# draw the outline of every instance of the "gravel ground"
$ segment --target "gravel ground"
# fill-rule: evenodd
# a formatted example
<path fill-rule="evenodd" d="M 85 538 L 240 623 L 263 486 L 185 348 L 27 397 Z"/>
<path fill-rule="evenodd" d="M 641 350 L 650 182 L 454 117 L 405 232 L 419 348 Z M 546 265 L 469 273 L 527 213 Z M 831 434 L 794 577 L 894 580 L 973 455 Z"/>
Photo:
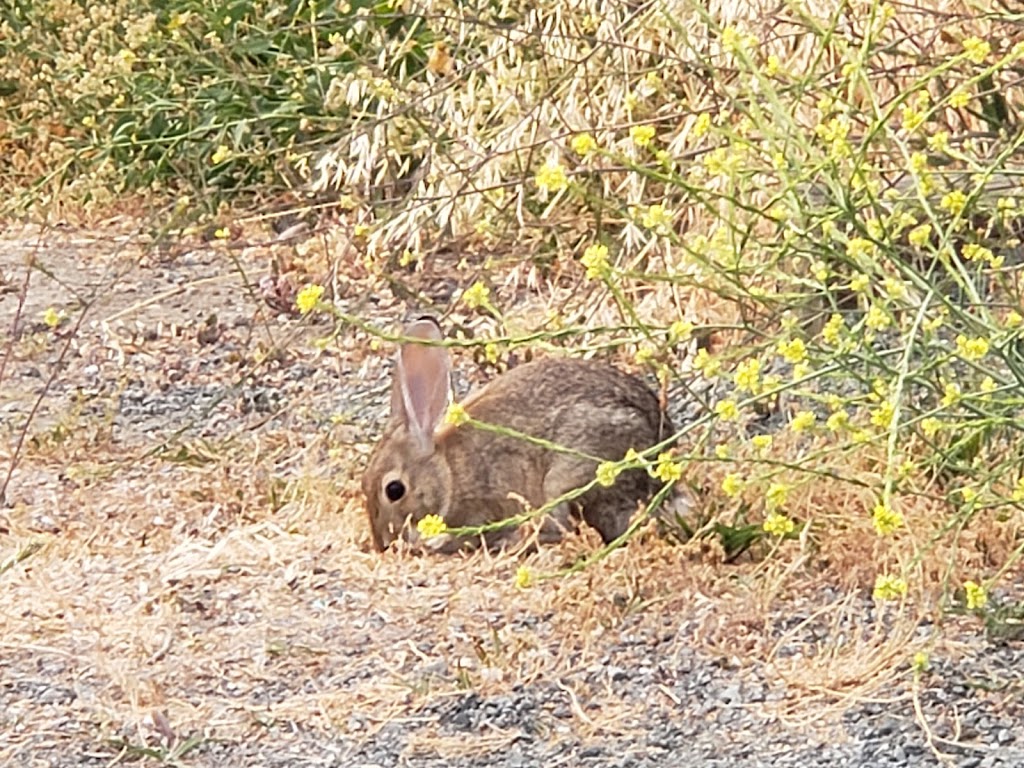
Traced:
<path fill-rule="evenodd" d="M 831 696 L 801 688 L 771 664 L 712 653 L 695 641 L 720 606 L 711 601 L 682 614 L 628 619 L 603 641 L 600 663 L 567 664 L 561 676 L 518 684 L 500 696 L 451 689 L 459 671 L 442 662 L 423 666 L 422 675 L 446 682 L 445 693 L 393 716 L 355 715 L 326 732 L 295 721 L 267 721 L 258 738 L 203 740 L 178 759 L 156 750 L 150 757 L 188 765 L 231 766 L 499 766 L 788 766 L 1024 766 L 1024 644 L 1014 637 L 1002 643 L 984 638 L 975 622 L 951 623 L 916 685 L 910 670 L 865 696 L 837 681 Z M 312 360 L 305 349 L 327 326 L 300 329 L 296 318 L 269 313 L 237 298 L 266 275 L 264 253 L 242 256 L 250 283 L 223 271 L 224 257 L 199 247 L 164 262 L 142 259 L 115 284 L 107 277 L 124 256 L 113 241 L 65 240 L 44 250 L 47 275 L 35 271 L 23 310 L 16 308 L 24 258 L 37 250 L 31 238 L 0 241 L 0 271 L 10 288 L 0 296 L 0 326 L 15 327 L 23 349 L 6 370 L 0 408 L 8 445 L 38 400 L 33 427 L 51 429 L 74 410 L 79 421 L 108 420 L 115 442 L 149 448 L 181 438 L 204 439 L 263 428 L 315 432 L 332 425 L 354 441 L 379 427 L 386 390 L 383 366 L 330 350 Z M 148 757 L 138 750 L 124 752 L 94 728 L 88 686 L 71 679 L 62 657 L 9 647 L 0 657 L 0 754 L 10 766 L 104 766 Z M 820 658 L 878 620 L 873 601 L 854 602 L 839 637 L 834 625 L 815 620 L 816 610 L 842 597 L 827 590 L 798 597 L 777 609 L 764 642 L 786 641 L 775 662 L 797 670 L 801 658 Z M 60 331 L 51 344 L 31 345 L 50 333 L 38 320 L 48 305 L 67 309 L 69 316 L 92 285 L 101 296 L 62 359 Z M 338 683 L 336 676 L 267 681 L 263 691 L 269 698 Z M 353 647 L 343 659 L 342 684 L 372 674 L 371 648 Z M 272 363 L 251 367 L 253 349 L 267 339 L 290 339 Z M 16 474 L 7 505 L 32 503 L 28 479 Z M 531 614 L 503 629 L 538 632 L 547 619 Z M 0 552 L 5 558 L 15 543 L 9 539 L 0 511 Z M 937 628 L 921 622 L 916 638 L 934 637 Z M 400 627 L 378 626 L 382 644 Z M 426 639 L 419 649 L 426 659 L 438 656 Z M 28 727 L 42 715 L 51 728 Z M 415 637 L 414 623 L 399 628 Z"/>

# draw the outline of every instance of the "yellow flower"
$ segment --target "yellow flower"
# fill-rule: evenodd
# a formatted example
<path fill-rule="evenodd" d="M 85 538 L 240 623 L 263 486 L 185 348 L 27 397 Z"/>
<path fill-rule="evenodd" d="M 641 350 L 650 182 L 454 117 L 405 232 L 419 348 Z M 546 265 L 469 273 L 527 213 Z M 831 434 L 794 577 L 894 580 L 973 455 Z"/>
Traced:
<path fill-rule="evenodd" d="M 883 289 L 886 295 L 892 299 L 901 299 L 905 297 L 907 292 L 907 287 L 905 283 L 894 278 L 888 277 L 883 280 Z"/>
<path fill-rule="evenodd" d="M 948 131 L 938 131 L 927 139 L 927 146 L 933 151 L 943 153 L 949 150 L 949 139 L 950 135 Z"/>
<path fill-rule="evenodd" d="M 803 340 L 799 338 L 796 338 L 788 341 L 784 340 L 779 342 L 777 346 L 778 351 L 786 361 L 792 364 L 798 364 L 804 361 L 807 356 L 806 346 Z"/>
<path fill-rule="evenodd" d="M 634 355 L 635 362 L 640 366 L 644 366 L 651 362 L 654 358 L 657 350 L 648 344 L 642 344 L 636 351 Z"/>
<path fill-rule="evenodd" d="M 989 395 L 995 391 L 998 387 L 996 381 L 990 376 L 985 376 L 979 386 L 979 391 L 984 395 Z"/>
<path fill-rule="evenodd" d="M 565 168 L 555 160 L 553 159 L 545 163 L 537 172 L 535 176 L 535 182 L 539 188 L 551 193 L 557 193 L 567 189 L 569 182 Z"/>
<path fill-rule="evenodd" d="M 596 141 L 590 133 L 581 133 L 576 135 L 571 139 L 570 144 L 571 149 L 578 155 L 582 157 L 586 157 L 595 152 L 598 146 Z"/>
<path fill-rule="evenodd" d="M 870 286 L 870 279 L 868 275 L 861 273 L 852 278 L 849 285 L 851 291 L 856 292 L 863 292 Z"/>
<path fill-rule="evenodd" d="M 963 40 L 964 56 L 974 63 L 980 64 L 987 58 L 991 51 L 991 47 L 989 43 L 975 36 Z"/>
<path fill-rule="evenodd" d="M 715 404 L 715 413 L 722 419 L 728 421 L 738 418 L 739 412 L 737 404 L 732 400 L 722 400 Z"/>
<path fill-rule="evenodd" d="M 923 651 L 919 651 L 914 654 L 912 661 L 912 668 L 915 674 L 919 675 L 928 670 L 930 663 L 929 655 Z"/>
<path fill-rule="evenodd" d="M 992 251 L 986 247 L 975 243 L 968 243 L 963 246 L 962 250 L 962 254 L 964 258 L 970 261 L 981 261 L 986 263 L 990 263 L 995 259 Z"/>
<path fill-rule="evenodd" d="M 596 477 L 598 484 L 604 487 L 608 487 L 613 486 L 622 469 L 621 463 L 606 461 L 599 464 L 596 471 Z"/>
<path fill-rule="evenodd" d="M 714 176 L 731 176 L 741 169 L 744 161 L 744 153 L 738 145 L 731 148 L 723 147 L 718 147 L 704 156 L 702 163 L 707 171 Z"/>
<path fill-rule="evenodd" d="M 769 510 L 776 510 L 785 505 L 791 486 L 787 484 L 775 482 L 771 484 L 765 494 L 765 499 L 766 505 Z"/>
<path fill-rule="evenodd" d="M 682 320 L 676 320 L 669 326 L 668 333 L 669 342 L 673 344 L 689 340 L 694 329 L 693 323 Z"/>
<path fill-rule="evenodd" d="M 952 382 L 947 382 L 944 386 L 944 393 L 940 402 L 942 406 L 949 407 L 961 401 L 962 393 L 961 387 L 957 384 Z"/>
<path fill-rule="evenodd" d="M 1005 327 L 1012 329 L 1020 327 L 1024 322 L 1024 316 L 1014 310 L 1010 310 L 1004 318 L 1004 323 Z"/>
<path fill-rule="evenodd" d="M 950 95 L 948 100 L 949 106 L 955 109 L 965 108 L 970 101 L 970 94 L 962 87 L 957 87 Z"/>
<path fill-rule="evenodd" d="M 737 51 L 741 46 L 741 37 L 737 29 L 730 25 L 722 29 L 721 40 L 723 47 L 731 51 Z"/>
<path fill-rule="evenodd" d="M 793 532 L 795 528 L 795 524 L 793 520 L 786 516 L 777 512 L 772 512 L 767 517 L 763 523 L 763 530 L 768 533 L 775 536 L 781 537 Z"/>
<path fill-rule="evenodd" d="M 533 584 L 533 575 L 530 569 L 526 565 L 522 565 L 517 568 L 515 579 L 515 586 L 520 589 L 525 589 L 529 587 Z"/>
<path fill-rule="evenodd" d="M 711 126 L 711 118 L 710 114 L 705 112 L 700 114 L 695 121 L 692 132 L 694 138 L 701 138 L 707 133 Z"/>
<path fill-rule="evenodd" d="M 779 57 L 773 53 L 767 56 L 764 69 L 763 70 L 766 77 L 773 77 L 779 72 L 781 65 Z"/>
<path fill-rule="evenodd" d="M 874 599 L 887 601 L 896 600 L 906 595 L 908 588 L 907 582 L 904 579 L 886 574 L 880 574 L 876 579 L 873 591 L 873 595 Z"/>
<path fill-rule="evenodd" d="M 222 227 L 215 230 L 214 234 L 215 238 L 220 239 L 227 239 L 231 237 L 231 233 L 230 228 L 226 227 Z"/>
<path fill-rule="evenodd" d="M 698 350 L 694 363 L 694 368 L 702 372 L 706 378 L 710 378 L 716 375 L 721 369 L 721 362 L 716 358 L 712 357 L 704 347 Z"/>
<path fill-rule="evenodd" d="M 800 432 L 810 428 L 816 423 L 816 415 L 810 411 L 805 410 L 797 413 L 792 420 L 790 426 L 793 432 Z"/>
<path fill-rule="evenodd" d="M 658 234 L 666 234 L 670 229 L 672 222 L 672 215 L 666 211 L 662 204 L 654 204 L 649 206 L 642 218 L 642 225 L 646 228 L 654 231 Z"/>
<path fill-rule="evenodd" d="M 943 326 L 948 315 L 948 309 L 944 307 L 941 307 L 936 315 L 925 320 L 922 326 L 926 332 L 931 332 L 935 331 Z"/>
<path fill-rule="evenodd" d="M 961 190 L 955 190 L 943 196 L 940 201 L 940 207 L 955 215 L 961 214 L 965 209 L 967 202 L 967 197 Z"/>
<path fill-rule="evenodd" d="M 872 304 L 869 308 L 865 318 L 865 325 L 869 328 L 876 331 L 884 329 L 891 325 L 892 319 L 881 307 L 876 304 Z"/>
<path fill-rule="evenodd" d="M 826 427 L 833 432 L 838 432 L 846 428 L 849 422 L 849 414 L 844 410 L 838 410 L 830 415 L 826 422 Z"/>
<path fill-rule="evenodd" d="M 192 12 L 190 11 L 181 12 L 175 11 L 171 16 L 167 24 L 167 29 L 173 31 L 188 24 L 192 17 Z"/>
<path fill-rule="evenodd" d="M 497 363 L 500 358 L 500 350 L 498 345 L 493 342 L 487 342 L 484 346 L 484 356 L 487 362 L 493 365 Z"/>
<path fill-rule="evenodd" d="M 214 165 L 218 165 L 229 159 L 233 155 L 231 150 L 226 144 L 220 144 L 211 157 L 211 163 Z"/>
<path fill-rule="evenodd" d="M 929 240 L 932 228 L 930 224 L 925 223 L 915 227 L 908 233 L 908 239 L 911 244 L 919 248 L 924 246 Z"/>
<path fill-rule="evenodd" d="M 985 357 L 991 347 L 989 343 L 985 338 L 980 337 L 969 339 L 963 335 L 959 335 L 956 339 L 956 343 L 958 354 L 966 360 L 972 361 L 976 361 Z"/>
<path fill-rule="evenodd" d="M 653 473 L 654 477 L 664 482 L 674 482 L 680 480 L 682 476 L 682 467 L 680 463 L 674 461 L 671 453 L 666 452 L 658 455 L 658 462 Z"/>
<path fill-rule="evenodd" d="M 927 438 L 933 438 L 942 427 L 942 423 L 938 418 L 932 417 L 925 417 L 920 423 L 921 429 Z"/>
<path fill-rule="evenodd" d="M 967 606 L 968 610 L 976 610 L 984 607 L 988 601 L 987 593 L 984 587 L 970 580 L 965 582 L 964 587 Z"/>
<path fill-rule="evenodd" d="M 923 152 L 915 152 L 910 155 L 909 168 L 912 173 L 917 176 L 922 176 L 928 169 L 928 160 L 927 155 Z"/>
<path fill-rule="evenodd" d="M 447 525 L 443 518 L 435 514 L 428 514 L 417 522 L 417 530 L 422 537 L 427 538 L 435 537 L 444 534 L 447 530 Z"/>
<path fill-rule="evenodd" d="M 880 503 L 875 506 L 872 516 L 872 522 L 876 531 L 879 536 L 886 536 L 891 534 L 903 525 L 904 520 L 902 514 L 883 503 Z"/>
<path fill-rule="evenodd" d="M 444 418 L 444 423 L 457 427 L 469 421 L 470 417 L 468 413 L 460 403 L 450 403 L 447 409 Z"/>
<path fill-rule="evenodd" d="M 766 452 L 772 446 L 773 438 L 771 435 L 761 434 L 763 435 L 757 435 L 751 438 L 751 444 L 762 453 Z"/>
<path fill-rule="evenodd" d="M 315 309 L 325 290 L 323 286 L 316 284 L 310 284 L 303 287 L 298 293 L 295 300 L 296 306 L 301 314 L 307 314 Z"/>
<path fill-rule="evenodd" d="M 56 310 L 51 306 L 46 309 L 43 314 L 43 321 L 45 325 L 51 329 L 56 329 L 61 323 L 65 314 Z"/>
<path fill-rule="evenodd" d="M 873 425 L 886 430 L 891 425 L 895 412 L 895 407 L 892 402 L 888 400 L 884 400 L 871 412 L 870 421 Z"/>
<path fill-rule="evenodd" d="M 831 345 L 835 345 L 839 343 L 841 337 L 841 333 L 845 328 L 844 320 L 840 314 L 834 312 L 822 329 L 821 335 L 824 341 Z"/>
<path fill-rule="evenodd" d="M 490 289 L 483 283 L 478 281 L 463 292 L 461 300 L 469 309 L 490 308 Z"/>
<path fill-rule="evenodd" d="M 734 381 L 738 390 L 743 391 L 756 392 L 760 378 L 760 371 L 761 365 L 759 360 L 753 358 L 740 363 L 734 376 Z"/>
<path fill-rule="evenodd" d="M 611 267 L 608 258 L 608 250 L 606 246 L 602 244 L 592 244 L 586 248 L 580 260 L 581 264 L 586 268 L 586 277 L 589 279 L 605 279 L 611 275 Z"/>
<path fill-rule="evenodd" d="M 721 485 L 722 491 L 730 498 L 734 498 L 742 492 L 743 488 L 743 483 L 741 477 L 738 473 L 728 473 L 723 479 Z"/>
<path fill-rule="evenodd" d="M 649 146 L 656 134 L 655 126 L 647 125 L 638 125 L 631 128 L 629 134 L 634 144 L 638 147 L 643 148 Z"/>
<path fill-rule="evenodd" d="M 730 445 L 722 443 L 715 446 L 714 450 L 716 457 L 722 460 L 728 459 L 732 456 Z"/>
<path fill-rule="evenodd" d="M 917 108 L 906 104 L 902 109 L 902 128 L 909 133 L 914 131 L 923 124 L 926 118 L 926 114 Z"/>

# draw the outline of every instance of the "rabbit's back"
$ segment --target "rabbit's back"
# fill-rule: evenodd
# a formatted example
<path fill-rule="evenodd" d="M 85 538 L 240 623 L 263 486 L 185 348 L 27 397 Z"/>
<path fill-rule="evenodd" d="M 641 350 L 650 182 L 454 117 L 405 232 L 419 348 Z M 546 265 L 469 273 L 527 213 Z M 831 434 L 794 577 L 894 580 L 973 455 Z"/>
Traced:
<path fill-rule="evenodd" d="M 517 436 L 502 435 L 477 428 L 454 430 L 440 441 L 456 478 L 449 515 L 453 525 L 475 525 L 500 519 L 521 511 L 509 497 L 509 493 L 524 497 L 534 508 L 594 480 L 598 462 L 621 460 L 630 449 L 642 451 L 660 442 L 672 429 L 651 389 L 640 379 L 604 363 L 574 359 L 546 358 L 511 369 L 462 404 L 474 420 L 543 441 L 546 445 Z M 611 488 L 595 487 L 578 500 L 585 520 L 599 530 L 606 541 L 616 538 L 626 527 L 639 501 L 651 493 L 656 483 L 646 472 L 636 470 L 623 473 Z"/>

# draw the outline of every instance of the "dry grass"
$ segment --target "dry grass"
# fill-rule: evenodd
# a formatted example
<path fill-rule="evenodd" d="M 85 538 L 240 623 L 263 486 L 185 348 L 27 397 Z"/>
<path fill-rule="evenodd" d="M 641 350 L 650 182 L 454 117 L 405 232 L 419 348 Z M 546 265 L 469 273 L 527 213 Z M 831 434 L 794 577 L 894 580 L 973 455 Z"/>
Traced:
<path fill-rule="evenodd" d="M 782 552 L 770 563 L 727 566 L 647 536 L 573 578 L 542 580 L 524 591 L 514 587 L 516 569 L 525 564 L 537 573 L 555 573 L 577 552 L 597 543 L 585 535 L 522 559 L 484 553 L 450 559 L 371 551 L 353 478 L 359 453 L 345 448 L 332 466 L 316 465 L 310 444 L 306 461 L 287 461 L 299 445 L 295 435 L 269 433 L 238 440 L 203 467 L 185 467 L 105 446 L 66 444 L 59 456 L 27 455 L 21 466 L 15 507 L 4 514 L 3 554 L 34 544 L 41 548 L 3 572 L 1 656 L 6 685 L 60 684 L 76 692 L 72 708 L 39 707 L 29 698 L 5 714 L 8 755 L 47 731 L 45 724 L 59 711 L 74 728 L 50 736 L 71 742 L 90 733 L 142 745 L 194 736 L 231 742 L 258 740 L 286 725 L 327 732 L 340 730 L 369 739 L 386 723 L 416 723 L 409 753 L 428 752 L 453 759 L 502 749 L 516 734 L 493 731 L 469 742 L 451 737 L 425 707 L 471 690 L 484 697 L 503 695 L 524 684 L 557 681 L 606 662 L 608 653 L 626 638 L 644 638 L 669 657 L 676 645 L 701 648 L 741 666 L 767 664 L 791 692 L 780 715 L 794 723 L 811 708 L 820 716 L 873 696 L 880 684 L 905 674 L 915 617 L 894 609 L 893 622 L 865 623 L 857 608 L 873 570 L 851 568 L 873 537 L 856 529 L 829 539 L 829 552 L 847 551 L 847 558 L 813 558 Z M 573 733 L 582 740 L 644 728 L 635 710 L 609 690 L 564 688 Z M 786 616 L 786 606 L 817 605 L 807 598 L 829 583 L 842 585 L 841 595 L 780 635 L 772 625 Z M 283 505 L 270 507 L 271 485 L 280 485 Z M 679 706 L 668 692 L 655 695 L 665 707 Z M 694 629 L 675 635 L 682 622 Z"/>

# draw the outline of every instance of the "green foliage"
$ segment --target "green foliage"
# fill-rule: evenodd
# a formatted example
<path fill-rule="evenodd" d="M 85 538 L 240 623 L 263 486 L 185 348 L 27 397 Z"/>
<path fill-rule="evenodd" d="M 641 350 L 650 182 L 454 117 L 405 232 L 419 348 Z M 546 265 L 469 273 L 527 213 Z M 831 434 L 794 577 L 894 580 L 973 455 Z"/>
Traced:
<path fill-rule="evenodd" d="M 364 73 L 380 37 L 403 41 L 405 53 L 388 60 L 382 75 L 407 76 L 424 67 L 424 28 L 419 17 L 397 13 L 389 3 L 232 2 L 226 5 L 191 2 L 130 3 L 122 0 L 99 4 L 56 0 L 19 4 L 0 12 L 5 49 L 0 60 L 0 118 L 12 126 L 14 170 L 36 182 L 29 187 L 45 197 L 68 184 L 72 199 L 109 201 L 113 192 L 170 188 L 207 192 L 214 203 L 220 196 L 288 184 L 311 155 L 329 146 L 353 119 L 353 110 L 374 109 L 372 98 L 350 105 L 339 85 L 347 77 Z"/>

